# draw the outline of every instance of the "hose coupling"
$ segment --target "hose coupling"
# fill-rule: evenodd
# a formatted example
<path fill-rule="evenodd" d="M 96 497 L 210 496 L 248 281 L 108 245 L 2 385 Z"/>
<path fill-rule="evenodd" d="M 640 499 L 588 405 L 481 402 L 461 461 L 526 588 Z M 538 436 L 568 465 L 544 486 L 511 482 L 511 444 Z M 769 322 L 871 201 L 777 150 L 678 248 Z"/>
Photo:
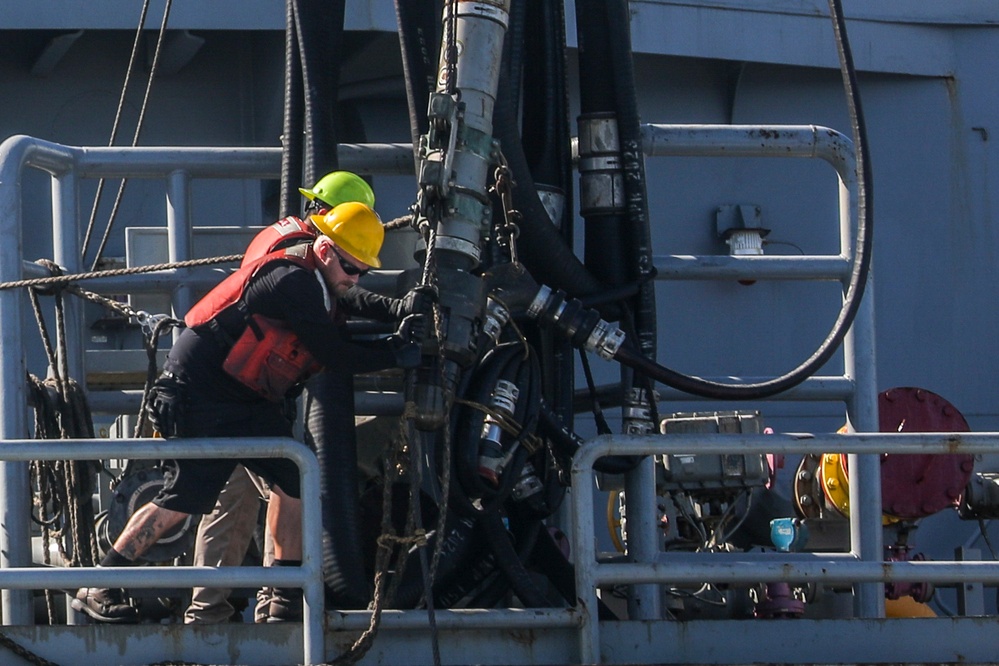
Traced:
<path fill-rule="evenodd" d="M 479 445 L 478 474 L 486 481 L 494 487 L 498 486 L 503 471 L 510 459 L 512 452 L 505 450 L 502 439 L 503 433 L 501 420 L 513 418 L 519 393 L 518 387 L 512 382 L 505 380 L 499 380 L 494 388 L 490 403 L 492 411 L 486 414 L 483 422 Z"/>
<path fill-rule="evenodd" d="M 554 291 L 547 286 L 542 285 L 528 308 L 528 315 L 563 332 L 571 341 L 574 346 L 596 353 L 606 360 L 612 359 L 617 353 L 625 339 L 625 334 L 620 328 L 602 320 L 596 310 L 585 308 L 579 300 L 570 298 L 561 290 Z"/>

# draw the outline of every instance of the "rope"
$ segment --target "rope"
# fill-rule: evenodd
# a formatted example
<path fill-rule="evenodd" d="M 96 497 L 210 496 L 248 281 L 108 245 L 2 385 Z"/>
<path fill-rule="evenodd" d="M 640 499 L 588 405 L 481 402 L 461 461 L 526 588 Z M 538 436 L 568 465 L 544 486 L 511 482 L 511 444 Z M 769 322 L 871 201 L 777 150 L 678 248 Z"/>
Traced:
<path fill-rule="evenodd" d="M 152 386 L 156 378 L 158 367 L 156 356 L 159 338 L 165 331 L 177 326 L 184 326 L 184 322 L 167 317 L 159 319 L 144 338 L 144 344 L 146 349 L 148 361 L 146 381 L 145 382 L 136 425 L 133 436 L 137 438 L 143 435 L 148 418 L 147 407 Z"/>
<path fill-rule="evenodd" d="M 412 227 L 416 217 L 412 214 L 408 214 L 393 219 L 383 224 L 384 230 L 389 231 L 406 227 Z"/>
<path fill-rule="evenodd" d="M 243 254 L 235 254 L 203 259 L 195 259 L 169 263 L 153 264 L 145 266 L 62 275 L 55 275 L 48 277 L 26 279 L 0 283 L 0 290 L 24 287 L 41 287 L 59 285 L 75 281 L 108 277 L 112 277 L 168 270 L 176 268 L 184 268 L 223 263 L 238 262 L 243 258 Z M 35 263 L 41 263 L 48 260 L 39 260 Z"/>
<path fill-rule="evenodd" d="M 0 632 L 0 644 L 11 652 L 32 664 L 39 666 L 59 666 L 59 665 L 36 654 L 16 643 L 11 638 Z"/>

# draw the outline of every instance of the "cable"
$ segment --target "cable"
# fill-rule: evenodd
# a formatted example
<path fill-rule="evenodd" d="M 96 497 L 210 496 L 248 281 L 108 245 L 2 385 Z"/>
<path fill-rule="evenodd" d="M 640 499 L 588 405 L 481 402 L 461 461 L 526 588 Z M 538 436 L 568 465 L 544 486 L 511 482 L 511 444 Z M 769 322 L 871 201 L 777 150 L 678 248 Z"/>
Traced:
<path fill-rule="evenodd" d="M 149 6 L 149 0 L 144 1 L 134 39 L 133 45 L 114 120 L 108 146 L 113 146 L 117 136 L 126 97 L 138 52 Z M 81 258 L 85 255 L 89 245 L 91 236 L 103 190 L 105 179 L 101 178 L 98 183 L 81 251 Z"/>
<path fill-rule="evenodd" d="M 156 44 L 152 63 L 150 67 L 150 72 L 131 145 L 135 147 L 138 143 L 148 105 L 152 85 L 158 66 L 171 8 L 172 0 L 166 0 L 163 16 Z M 112 209 L 109 220 L 100 244 L 97 250 L 91 270 L 96 270 L 108 240 L 122 200 L 127 179 L 122 179 Z"/>

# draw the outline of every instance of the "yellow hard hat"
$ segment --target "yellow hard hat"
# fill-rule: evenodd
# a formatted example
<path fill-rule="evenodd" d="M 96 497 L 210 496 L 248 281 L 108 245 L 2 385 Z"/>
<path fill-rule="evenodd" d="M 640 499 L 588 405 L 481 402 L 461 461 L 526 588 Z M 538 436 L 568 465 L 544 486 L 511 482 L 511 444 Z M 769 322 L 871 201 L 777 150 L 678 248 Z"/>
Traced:
<path fill-rule="evenodd" d="M 365 264 L 374 268 L 380 268 L 381 264 L 378 255 L 384 240 L 384 228 L 380 218 L 375 211 L 365 204 L 357 202 L 347 202 L 336 206 L 324 215 L 314 215 L 309 218 L 318 229 L 344 251 Z"/>

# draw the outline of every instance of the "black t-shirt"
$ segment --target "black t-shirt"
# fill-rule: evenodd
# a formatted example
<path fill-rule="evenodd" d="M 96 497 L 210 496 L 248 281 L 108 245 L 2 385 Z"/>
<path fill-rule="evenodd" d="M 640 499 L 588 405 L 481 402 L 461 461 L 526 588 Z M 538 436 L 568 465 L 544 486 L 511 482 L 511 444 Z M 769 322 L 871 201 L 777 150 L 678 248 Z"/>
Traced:
<path fill-rule="evenodd" d="M 345 325 L 334 322 L 327 304 L 332 295 L 324 287 L 321 276 L 290 261 L 277 260 L 264 265 L 251 279 L 244 292 L 242 299 L 249 314 L 258 314 L 287 323 L 306 347 L 326 370 L 356 374 L 392 367 L 395 355 L 382 344 L 362 344 L 349 341 Z M 169 353 L 164 369 L 179 375 L 185 380 L 196 400 L 216 402 L 257 402 L 263 399 L 234 379 L 221 367 L 230 347 L 206 326 L 183 330 Z M 245 325 L 228 331 L 233 339 L 238 337 Z M 383 318 L 383 312 L 372 312 L 376 318 Z M 391 309 L 379 302 L 386 312 Z M 335 300 L 330 307 L 338 307 Z"/>

